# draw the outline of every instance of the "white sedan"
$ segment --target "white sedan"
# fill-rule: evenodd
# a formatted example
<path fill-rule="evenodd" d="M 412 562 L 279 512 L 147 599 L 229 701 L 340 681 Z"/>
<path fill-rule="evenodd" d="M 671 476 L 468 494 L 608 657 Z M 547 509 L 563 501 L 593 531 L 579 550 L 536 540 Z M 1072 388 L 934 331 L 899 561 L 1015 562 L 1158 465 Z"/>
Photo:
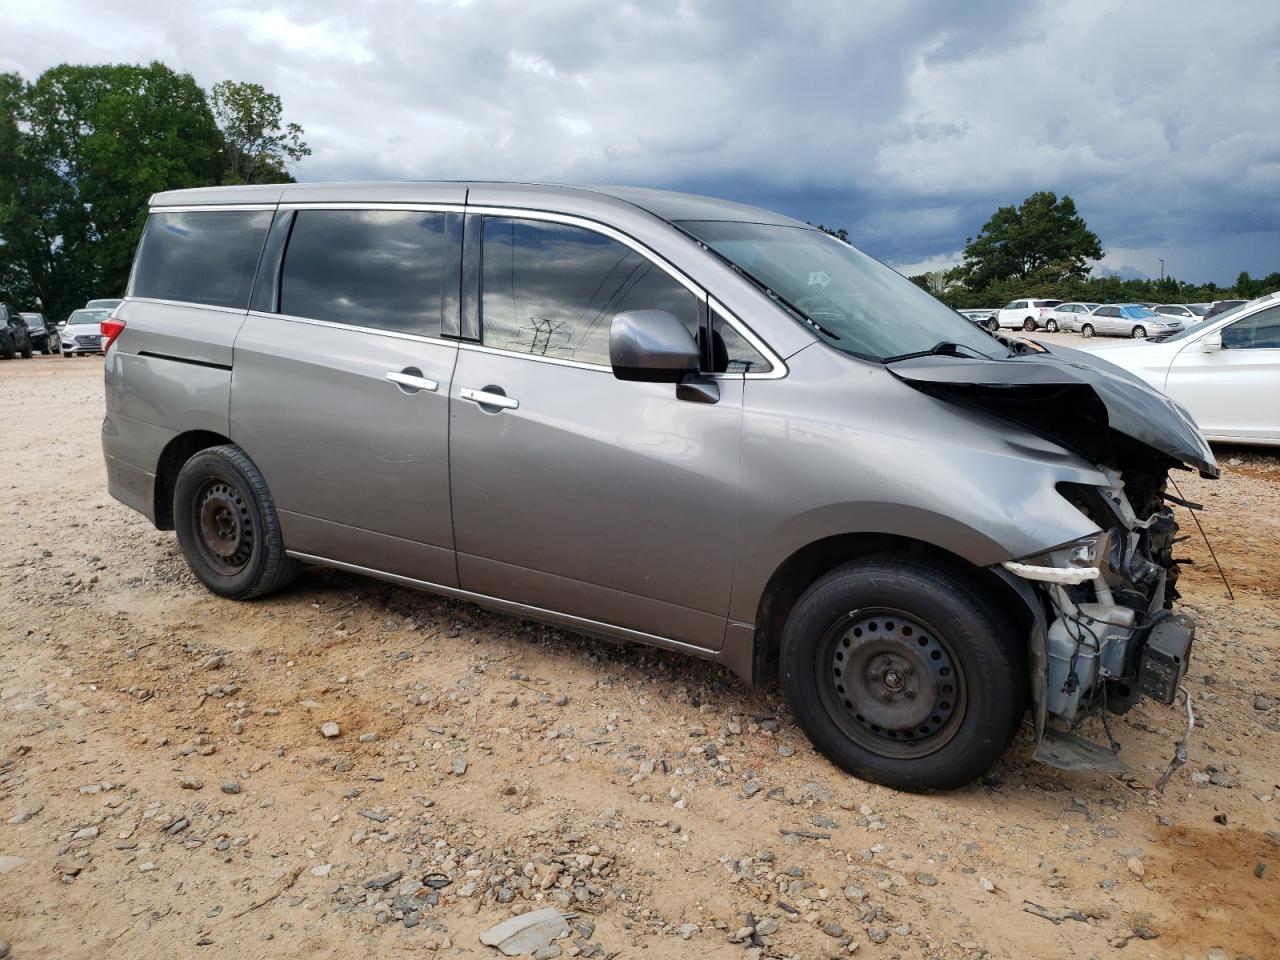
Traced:
<path fill-rule="evenodd" d="M 1276 446 L 1280 446 L 1280 302 L 1269 296 L 1174 334 L 1151 339 L 1102 343 L 1091 341 L 1080 348 L 1130 371 L 1158 388 L 1189 410 L 1207 440 Z"/>

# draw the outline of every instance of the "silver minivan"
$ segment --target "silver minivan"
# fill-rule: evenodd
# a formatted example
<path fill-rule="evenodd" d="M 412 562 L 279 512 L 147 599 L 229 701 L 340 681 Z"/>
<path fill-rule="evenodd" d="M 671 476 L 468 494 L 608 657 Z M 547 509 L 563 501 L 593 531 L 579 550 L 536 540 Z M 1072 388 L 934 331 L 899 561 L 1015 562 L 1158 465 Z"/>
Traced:
<path fill-rule="evenodd" d="M 196 189 L 155 195 L 125 300 L 105 323 L 107 412 L 103 440 L 111 494 L 176 534 L 195 575 L 220 596 L 246 600 L 285 587 L 306 563 L 337 567 L 607 638 L 636 641 L 717 661 L 755 685 L 779 677 L 797 721 L 827 758 L 857 776 L 908 789 L 956 787 L 984 773 L 1005 750 L 1028 709 L 1041 757 L 1068 764 L 1067 729 L 1092 713 L 1127 710 L 1144 695 L 1171 704 L 1186 669 L 1195 624 L 1176 613 L 1175 521 L 1163 494 L 1169 469 L 1188 467 L 1216 477 L 1215 459 L 1184 410 L 1124 371 L 1070 349 L 997 338 L 973 325 L 876 260 L 808 225 L 758 208 L 660 190 L 481 183 L 303 184 Z"/>

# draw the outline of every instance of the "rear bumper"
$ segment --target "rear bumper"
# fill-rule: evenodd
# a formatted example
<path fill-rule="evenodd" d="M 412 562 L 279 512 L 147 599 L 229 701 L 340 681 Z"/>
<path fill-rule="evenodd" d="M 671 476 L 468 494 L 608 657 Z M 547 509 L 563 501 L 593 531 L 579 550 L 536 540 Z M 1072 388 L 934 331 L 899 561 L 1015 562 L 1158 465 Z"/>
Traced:
<path fill-rule="evenodd" d="M 108 480 L 108 491 L 115 499 L 141 513 L 154 523 L 154 495 L 155 475 L 107 453 L 105 458 Z"/>

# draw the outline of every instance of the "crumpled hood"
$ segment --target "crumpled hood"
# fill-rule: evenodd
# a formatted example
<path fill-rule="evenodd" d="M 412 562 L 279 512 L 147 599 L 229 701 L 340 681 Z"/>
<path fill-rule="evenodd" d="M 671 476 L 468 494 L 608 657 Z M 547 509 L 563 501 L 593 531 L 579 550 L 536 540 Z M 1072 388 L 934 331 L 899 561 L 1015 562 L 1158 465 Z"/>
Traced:
<path fill-rule="evenodd" d="M 1008 416 L 1090 456 L 1099 455 L 1088 447 L 1097 440 L 1089 426 L 1092 421 L 1181 463 L 1195 468 L 1205 477 L 1216 478 L 1220 473 L 1213 454 L 1188 413 L 1178 404 L 1123 369 L 1095 355 L 1057 345 L 1039 344 L 1045 352 L 1029 352 L 1005 359 L 934 356 L 915 357 L 887 364 L 889 371 L 908 384 L 943 399 L 967 401 L 998 414 Z"/>

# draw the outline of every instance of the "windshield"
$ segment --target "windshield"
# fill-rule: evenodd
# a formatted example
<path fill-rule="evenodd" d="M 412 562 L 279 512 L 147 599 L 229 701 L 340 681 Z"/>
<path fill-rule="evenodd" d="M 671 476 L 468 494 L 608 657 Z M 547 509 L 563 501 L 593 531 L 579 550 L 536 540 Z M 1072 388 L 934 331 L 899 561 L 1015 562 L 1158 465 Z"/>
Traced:
<path fill-rule="evenodd" d="M 714 221 L 685 221 L 677 224 L 766 290 L 832 346 L 860 358 L 882 362 L 912 354 L 925 353 L 943 349 L 992 358 L 1006 358 L 1010 353 L 998 342 L 897 272 L 845 243 L 815 229 L 753 223 Z"/>
<path fill-rule="evenodd" d="M 83 309 L 75 311 L 71 314 L 67 321 L 67 325 L 88 324 L 98 324 L 104 319 L 110 315 L 110 310 L 96 310 Z"/>
<path fill-rule="evenodd" d="M 40 330 L 44 329 L 44 318 L 38 314 L 25 313 L 20 315 L 25 321 L 27 325 L 30 329 Z"/>
<path fill-rule="evenodd" d="M 1123 308 L 1122 311 L 1126 317 L 1133 319 L 1149 319 L 1157 316 L 1153 311 L 1148 308 L 1140 306 L 1129 306 Z"/>

